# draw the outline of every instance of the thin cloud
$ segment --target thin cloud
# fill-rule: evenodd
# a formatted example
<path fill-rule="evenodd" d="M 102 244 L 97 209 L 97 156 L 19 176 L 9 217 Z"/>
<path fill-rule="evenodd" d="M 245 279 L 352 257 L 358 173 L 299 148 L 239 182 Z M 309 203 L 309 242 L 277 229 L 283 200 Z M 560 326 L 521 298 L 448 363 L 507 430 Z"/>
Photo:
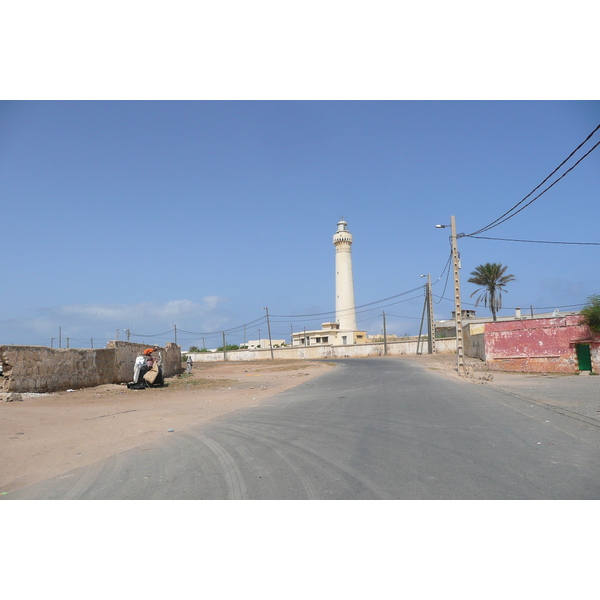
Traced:
<path fill-rule="evenodd" d="M 133 336 L 137 333 L 156 333 L 169 330 L 175 325 L 194 331 L 210 331 L 226 327 L 229 323 L 231 318 L 225 309 L 228 298 L 211 295 L 203 298 L 201 304 L 187 299 L 164 302 L 144 302 L 133 304 L 77 304 L 38 308 L 32 317 L 0 321 L 0 345 L 6 343 L 29 344 L 50 344 L 52 338 L 56 338 L 61 330 L 63 337 L 68 335 L 73 339 L 115 339 L 118 330 L 124 332 L 127 328 Z"/>

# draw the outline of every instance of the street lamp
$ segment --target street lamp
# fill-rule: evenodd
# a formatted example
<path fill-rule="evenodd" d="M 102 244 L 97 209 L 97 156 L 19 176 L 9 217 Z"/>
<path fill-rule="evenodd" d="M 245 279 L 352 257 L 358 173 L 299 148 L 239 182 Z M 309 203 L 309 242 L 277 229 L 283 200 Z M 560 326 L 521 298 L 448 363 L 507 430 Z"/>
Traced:
<path fill-rule="evenodd" d="M 460 265 L 460 259 L 457 246 L 457 237 L 462 237 L 464 235 L 457 236 L 456 229 L 455 217 L 451 215 L 451 239 L 454 279 L 455 311 L 456 339 L 457 367 L 457 372 L 460 374 L 464 373 L 464 356 L 463 343 L 462 320 L 459 273 Z M 449 225 L 436 225 L 435 228 L 445 228 Z"/>

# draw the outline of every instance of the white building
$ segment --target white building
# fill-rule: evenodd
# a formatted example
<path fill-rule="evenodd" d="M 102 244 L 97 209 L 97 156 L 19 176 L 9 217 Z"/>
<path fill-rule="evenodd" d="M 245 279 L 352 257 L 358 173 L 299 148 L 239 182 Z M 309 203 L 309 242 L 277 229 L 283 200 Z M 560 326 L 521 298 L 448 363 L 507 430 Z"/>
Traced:
<path fill-rule="evenodd" d="M 270 348 L 270 342 L 268 338 L 266 339 L 261 338 L 260 340 L 249 340 L 245 345 L 250 349 L 254 349 L 259 348 L 266 349 Z M 281 347 L 286 345 L 286 340 L 272 340 L 273 347 Z"/>

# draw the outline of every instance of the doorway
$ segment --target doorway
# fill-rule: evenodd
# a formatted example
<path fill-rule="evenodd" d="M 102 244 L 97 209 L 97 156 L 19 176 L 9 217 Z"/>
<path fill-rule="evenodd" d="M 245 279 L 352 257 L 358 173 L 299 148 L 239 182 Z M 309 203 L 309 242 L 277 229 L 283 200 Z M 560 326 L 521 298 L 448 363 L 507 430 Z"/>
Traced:
<path fill-rule="evenodd" d="M 581 344 L 576 346 L 577 357 L 578 361 L 578 367 L 580 371 L 592 371 L 591 355 L 590 348 L 590 344 Z"/>

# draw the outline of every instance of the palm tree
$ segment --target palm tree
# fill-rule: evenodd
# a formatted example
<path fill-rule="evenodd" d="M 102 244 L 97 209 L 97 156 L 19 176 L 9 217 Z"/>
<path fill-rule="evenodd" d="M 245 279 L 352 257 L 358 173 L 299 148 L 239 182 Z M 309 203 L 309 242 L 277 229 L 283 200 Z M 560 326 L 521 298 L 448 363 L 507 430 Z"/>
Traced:
<path fill-rule="evenodd" d="M 468 282 L 480 286 L 477 290 L 471 294 L 472 298 L 476 293 L 480 293 L 475 305 L 476 307 L 482 300 L 485 307 L 489 307 L 492 313 L 493 321 L 497 320 L 496 315 L 498 310 L 502 308 L 502 298 L 501 293 L 507 283 L 515 280 L 514 274 L 505 275 L 507 268 L 500 263 L 487 263 L 483 265 L 480 265 L 472 272 Z"/>

